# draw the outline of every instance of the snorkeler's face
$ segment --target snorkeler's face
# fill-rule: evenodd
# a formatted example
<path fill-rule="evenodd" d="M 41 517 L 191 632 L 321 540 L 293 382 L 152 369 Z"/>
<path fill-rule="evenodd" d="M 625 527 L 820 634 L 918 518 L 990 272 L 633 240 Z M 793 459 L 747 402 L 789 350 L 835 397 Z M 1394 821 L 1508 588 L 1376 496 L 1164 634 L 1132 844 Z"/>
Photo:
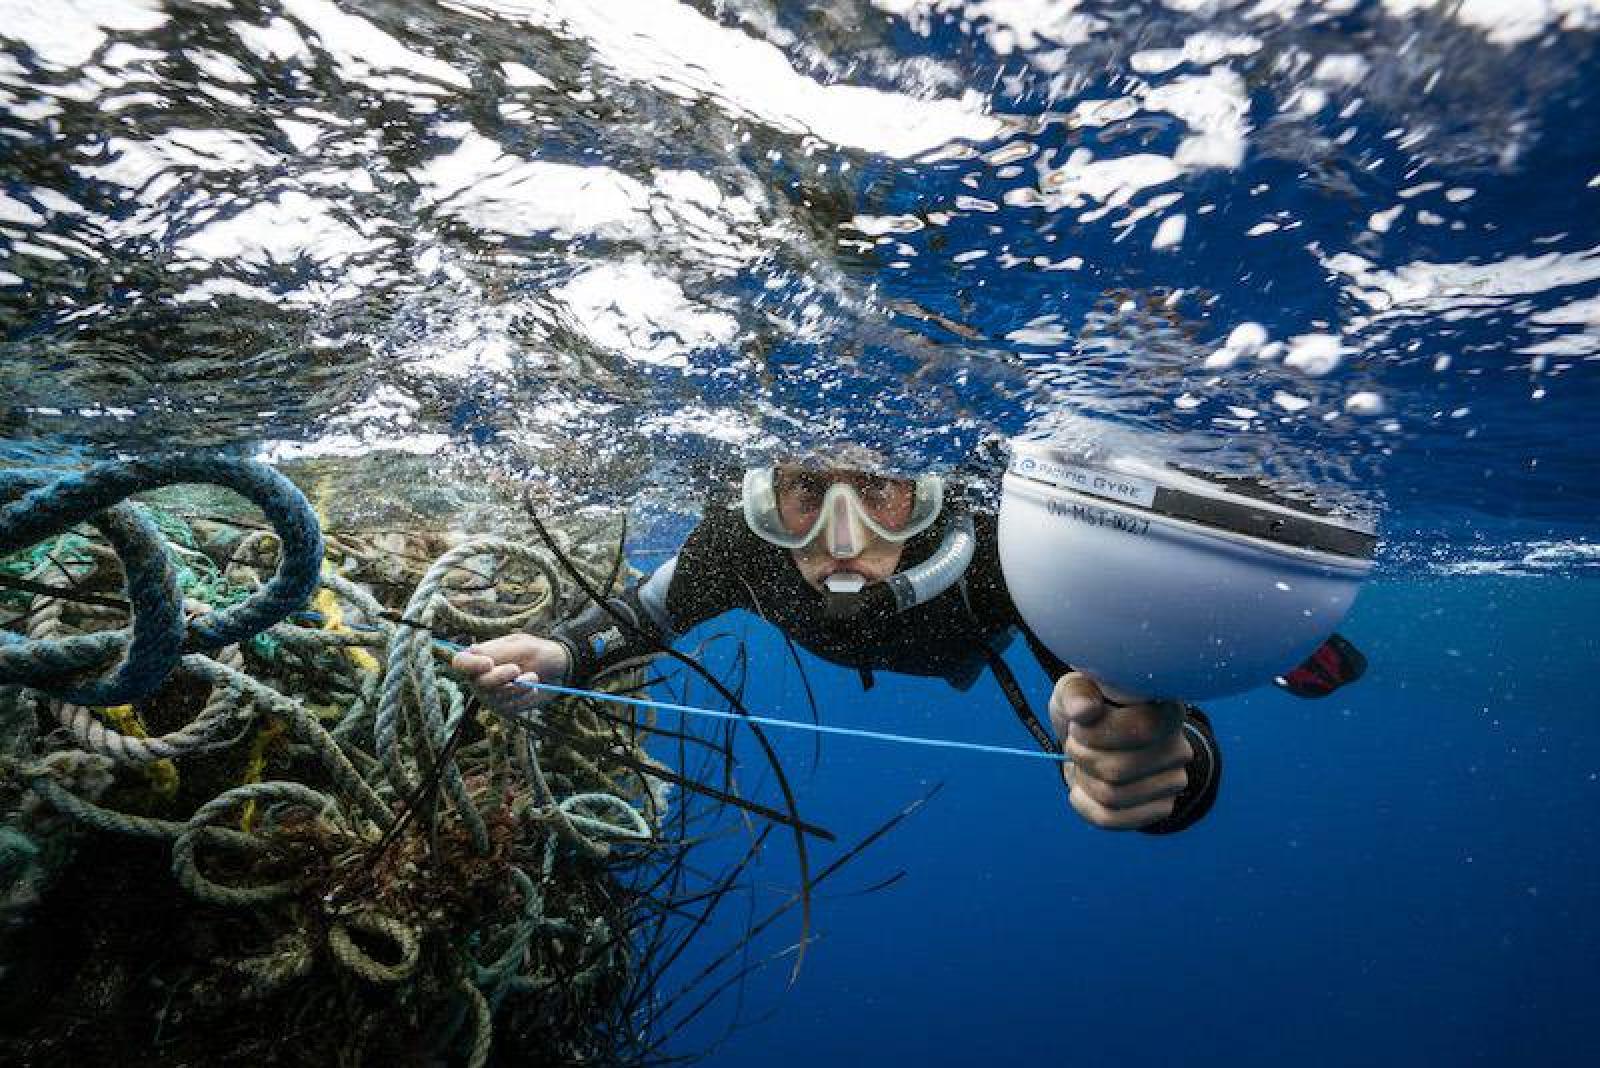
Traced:
<path fill-rule="evenodd" d="M 850 469 L 813 469 L 785 464 L 775 469 L 773 484 L 778 516 L 788 536 L 809 538 L 805 543 L 789 551 L 807 584 L 822 592 L 826 578 L 839 573 L 854 573 L 870 583 L 886 579 L 896 571 L 915 510 L 917 488 L 914 481 L 882 477 Z"/>

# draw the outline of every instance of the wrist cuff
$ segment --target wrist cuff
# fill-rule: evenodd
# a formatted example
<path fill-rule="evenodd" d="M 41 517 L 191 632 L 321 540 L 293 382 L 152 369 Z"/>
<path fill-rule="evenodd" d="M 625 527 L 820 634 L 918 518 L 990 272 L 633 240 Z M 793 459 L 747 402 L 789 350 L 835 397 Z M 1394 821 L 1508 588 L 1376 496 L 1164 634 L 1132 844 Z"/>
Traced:
<path fill-rule="evenodd" d="M 1214 804 L 1220 785 L 1222 769 L 1222 757 L 1209 721 L 1203 712 L 1191 706 L 1187 709 L 1183 728 L 1195 754 L 1185 767 L 1189 784 L 1176 796 L 1172 815 L 1139 829 L 1143 833 L 1155 835 L 1171 834 L 1188 828 L 1205 816 Z"/>

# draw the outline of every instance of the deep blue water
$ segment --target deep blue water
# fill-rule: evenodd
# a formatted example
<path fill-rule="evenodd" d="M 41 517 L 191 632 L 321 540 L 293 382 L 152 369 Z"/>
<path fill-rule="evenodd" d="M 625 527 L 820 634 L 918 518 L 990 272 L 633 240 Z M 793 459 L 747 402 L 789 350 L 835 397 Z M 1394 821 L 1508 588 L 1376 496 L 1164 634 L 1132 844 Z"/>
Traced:
<path fill-rule="evenodd" d="M 1194 829 L 1163 839 L 1096 832 L 1069 811 L 1049 772 L 1029 761 L 829 738 L 821 765 L 800 791 L 802 812 L 850 841 L 938 781 L 942 792 L 818 895 L 818 941 L 795 988 L 784 990 L 788 957 L 753 984 L 743 1011 L 750 1022 L 712 1060 L 720 1065 L 1064 1062 L 1093 1065 L 1579 1064 L 1600 1052 L 1592 1026 L 1600 936 L 1600 717 L 1592 686 L 1600 655 L 1600 586 L 1591 579 L 1477 578 L 1373 583 L 1362 595 L 1345 632 L 1372 656 L 1367 678 L 1328 699 L 1305 702 L 1271 689 L 1208 704 L 1228 765 L 1217 808 Z M 901 682 L 863 697 L 853 673 L 807 665 L 828 723 L 1026 745 L 999 691 L 987 679 L 964 698 L 940 683 Z M 751 707 L 805 718 L 793 669 L 751 683 Z M 770 848 L 754 882 L 769 905 L 793 879 L 792 856 Z M 1010 656 L 1041 707 L 1049 688 L 1026 654 Z M 809 741 L 775 738 L 791 769 L 808 766 Z M 785 653 L 751 620 L 752 648 L 781 662 Z M 798 919 L 763 940 L 773 953 L 796 937 Z M 718 935 L 733 939 L 746 913 L 730 906 Z M 903 869 L 907 877 L 874 895 L 850 896 Z M 713 1042 L 719 1027 L 707 1019 L 692 1038 Z"/>
<path fill-rule="evenodd" d="M 0 0 L 0 444 L 5 459 L 70 463 L 188 443 L 261 455 L 303 474 L 359 470 L 337 506 L 350 525 L 448 508 L 448 489 L 496 478 L 558 509 L 627 510 L 639 549 L 667 551 L 690 525 L 708 473 L 843 440 L 874 445 L 899 465 L 995 483 L 1008 437 L 1086 418 L 1175 459 L 1307 485 L 1381 521 L 1379 568 L 1343 629 L 1371 658 L 1369 677 L 1326 701 L 1299 702 L 1270 689 L 1211 704 L 1228 768 L 1218 808 L 1194 830 L 1162 840 L 1090 830 L 1034 763 L 833 739 L 801 789 L 801 812 L 852 842 L 940 782 L 937 797 L 819 893 L 816 942 L 793 989 L 783 955 L 680 1036 L 685 1051 L 712 1047 L 735 1010 L 746 1021 L 711 1063 L 1437 1064 L 1593 1062 L 1597 975 L 1600 539 L 1600 11 L 1596 0 L 1119 0 L 371 0 Z M 938 683 L 885 677 L 863 695 L 855 675 L 806 660 L 828 722 L 1026 745 L 991 679 L 963 696 Z M 804 718 L 797 674 L 773 632 L 743 617 L 753 710 Z M 793 856 L 775 835 L 752 874 L 755 915 L 795 886 Z M 737 940 L 751 912 L 727 906 L 679 970 Z M 780 955 L 800 933 L 791 914 L 751 949 Z M 792 770 L 808 766 L 810 741 L 775 733 Z M 743 786 L 770 803 L 775 794 L 746 750 Z M 1042 707 L 1045 680 L 1015 648 L 1010 657 Z M 1247 324 L 1259 324 L 1266 346 L 1228 347 Z"/>

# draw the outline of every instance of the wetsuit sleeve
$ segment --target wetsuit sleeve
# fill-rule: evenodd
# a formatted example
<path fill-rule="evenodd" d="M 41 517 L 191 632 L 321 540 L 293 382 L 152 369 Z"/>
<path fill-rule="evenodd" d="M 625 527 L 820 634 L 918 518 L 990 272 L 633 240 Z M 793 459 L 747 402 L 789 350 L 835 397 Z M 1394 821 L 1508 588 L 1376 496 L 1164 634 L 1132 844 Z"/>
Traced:
<path fill-rule="evenodd" d="M 566 683 L 583 686 L 608 673 L 638 666 L 661 653 L 666 645 L 690 628 L 735 608 L 747 607 L 742 584 L 736 581 L 743 561 L 725 515 L 711 513 L 689 536 L 679 554 L 642 581 L 600 604 L 592 603 L 576 617 L 556 627 L 549 636 L 567 649 L 573 666 Z"/>
<path fill-rule="evenodd" d="M 1172 815 L 1139 829 L 1142 833 L 1157 835 L 1174 833 L 1190 827 L 1206 815 L 1215 803 L 1222 777 L 1222 755 L 1209 719 L 1200 709 L 1187 705 L 1183 727 L 1195 755 L 1185 767 L 1189 783 L 1176 797 Z"/>
<path fill-rule="evenodd" d="M 645 608 L 637 585 L 601 603 L 592 603 L 576 617 L 557 626 L 548 636 L 567 649 L 571 665 L 563 684 L 586 687 L 602 675 L 640 665 L 653 658 L 670 639 L 667 633 Z"/>

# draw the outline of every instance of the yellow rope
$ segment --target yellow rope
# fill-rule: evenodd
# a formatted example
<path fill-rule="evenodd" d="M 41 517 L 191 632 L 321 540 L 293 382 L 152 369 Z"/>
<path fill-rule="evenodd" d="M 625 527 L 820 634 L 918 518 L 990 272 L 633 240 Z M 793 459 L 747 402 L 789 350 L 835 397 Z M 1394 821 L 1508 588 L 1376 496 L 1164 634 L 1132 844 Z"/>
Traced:
<path fill-rule="evenodd" d="M 311 603 L 324 620 L 323 629 L 337 633 L 348 633 L 349 629 L 344 620 L 342 609 L 337 598 L 330 589 L 320 588 Z M 371 653 L 361 647 L 347 646 L 345 650 L 347 656 L 359 670 L 375 674 L 380 671 L 379 662 Z M 325 503 L 328 493 L 327 477 L 323 475 L 315 481 L 310 497 L 319 520 L 325 528 L 327 521 Z M 323 566 L 327 571 L 328 565 L 325 559 Z"/>
<path fill-rule="evenodd" d="M 261 781 L 269 749 L 285 732 L 285 724 L 273 718 L 258 732 L 252 742 L 242 783 L 249 784 Z M 348 633 L 350 629 L 345 622 L 342 608 L 335 593 L 323 586 L 312 599 L 312 606 L 322 617 L 324 630 L 336 633 Z M 347 646 L 343 651 L 359 670 L 376 674 L 380 671 L 379 662 L 371 653 L 361 647 Z M 319 520 L 325 527 L 327 522 L 325 503 L 329 492 L 326 476 L 317 479 L 309 495 Z M 252 799 L 241 807 L 240 829 L 246 832 L 252 831 L 257 813 L 256 804 Z M 328 569 L 328 563 L 324 559 L 323 568 Z"/>
<path fill-rule="evenodd" d="M 143 772 L 150 784 L 153 795 L 161 801 L 171 801 L 176 795 L 179 784 L 179 774 L 175 763 L 169 759 L 152 762 L 144 767 Z M 142 739 L 149 738 L 148 732 L 133 706 L 125 705 L 106 707 L 99 710 L 110 726 L 126 735 Z"/>
<path fill-rule="evenodd" d="M 243 785 L 259 783 L 264 773 L 268 749 L 284 734 L 285 726 L 280 720 L 274 718 L 268 720 L 252 741 L 242 781 Z M 256 801 L 252 799 L 244 803 L 241 809 L 240 830 L 249 834 L 253 831 L 257 810 Z"/>

